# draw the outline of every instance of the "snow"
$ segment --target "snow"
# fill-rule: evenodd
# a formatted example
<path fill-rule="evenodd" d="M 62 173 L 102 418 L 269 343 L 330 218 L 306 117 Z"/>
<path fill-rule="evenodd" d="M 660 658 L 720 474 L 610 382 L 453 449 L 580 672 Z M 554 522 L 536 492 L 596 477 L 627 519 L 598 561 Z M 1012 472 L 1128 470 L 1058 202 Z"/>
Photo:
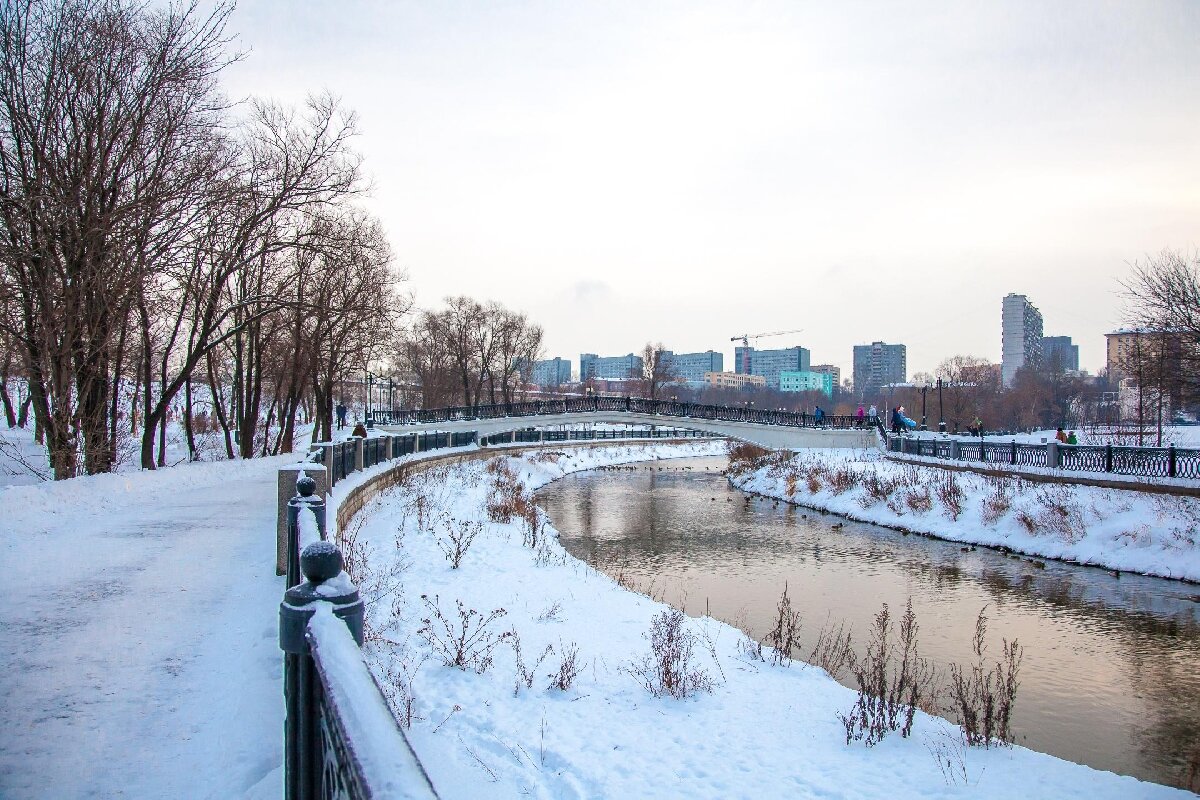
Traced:
<path fill-rule="evenodd" d="M 548 525 L 542 548 L 524 547 L 519 523 L 490 523 L 483 508 L 490 482 L 482 461 L 436 468 L 386 493 L 360 514 L 358 564 L 366 557 L 370 575 L 359 584 L 378 638 L 365 651 L 380 683 L 398 698 L 411 674 L 417 718 L 407 734 L 442 797 L 793 797 L 942 796 L 1108 798 L 1185 796 L 1181 792 L 1085 768 L 1019 748 L 965 752 L 963 766 L 970 789 L 948 785 L 929 750 L 952 731 L 948 723 L 920 714 L 913 739 L 891 737 L 873 749 L 846 745 L 837 713 L 849 709 L 854 695 L 816 668 L 771 667 L 738 655 L 739 632 L 707 617 L 687 622 L 701 637 L 696 657 L 717 684 L 714 692 L 683 701 L 651 698 L 624 669 L 649 650 L 645 635 L 662 605 L 625 589 L 565 553 Z M 281 797 L 283 695 L 276 625 L 285 582 L 274 574 L 277 467 L 296 462 L 292 455 L 243 461 L 185 464 L 169 470 L 112 474 L 0 489 L 0 556 L 5 566 L 0 615 L 6 645 L 0 649 L 0 797 Z M 507 643 L 496 648 L 493 666 L 481 675 L 435 664 L 417 630 L 428 613 L 422 593 L 452 614 L 456 598 L 477 611 L 506 610 L 493 630 L 518 632 L 527 665 L 550 644 L 555 650 L 517 692 L 515 656 Z M 723 453 L 723 442 L 620 444 L 598 449 L 556 443 L 537 454 L 505 455 L 530 490 L 574 471 L 661 457 Z M 361 654 L 341 637 L 327 652 L 343 677 L 332 689 L 361 715 L 351 723 L 369 733 L 363 757 L 380 769 L 395 771 L 407 763 L 391 720 L 366 706 Z M 434 538 L 455 522 L 479 521 L 484 527 L 458 570 L 451 570 Z M 581 672 L 569 691 L 548 690 L 546 677 L 570 643 L 578 644 Z M 449 516 L 430 523 L 441 531 L 418 530 L 412 500 L 417 489 Z M 1154 540 L 1125 545 L 1161 559 L 1163 548 Z M 334 500 L 369 476 L 358 473 L 334 488 Z M 1149 507 L 1120 512 L 1149 519 Z M 336 622 L 317 616 L 315 628 Z"/>
<path fill-rule="evenodd" d="M 1200 499 L 1080 485 L 1033 483 L 1016 479 L 1000 479 L 889 460 L 872 450 L 812 450 L 794 455 L 785 465 L 778 462 L 732 477 L 733 484 L 746 491 L 837 513 L 851 518 L 962 542 L 1002 547 L 1028 555 L 1055 558 L 1160 577 L 1200 581 Z M 818 491 L 810 491 L 806 475 L 819 464 L 831 470 L 844 470 L 855 476 L 905 481 L 907 486 L 894 493 L 894 500 L 872 502 L 861 482 L 838 494 L 827 474 L 817 476 Z M 955 520 L 935 489 L 950 475 L 963 493 L 960 515 Z M 1010 507 L 991 521 L 984 521 L 985 504 L 999 485 L 1010 487 Z M 902 497 L 908 490 L 920 495 L 929 488 L 932 505 L 926 512 L 912 508 Z M 798 469 L 800 475 L 789 488 L 789 476 Z M 1034 525 L 1033 531 L 1020 522 L 1022 516 Z"/>
<path fill-rule="evenodd" d="M 284 580 L 275 576 L 276 468 L 297 458 L 291 455 L 257 460 L 185 465 L 163 471 L 86 477 L 60 482 L 0 489 L 0 560 L 6 567 L 0 595 L 0 669 L 5 677 L 0 699 L 0 797 L 277 798 L 281 795 L 283 694 L 277 629 Z"/>
<path fill-rule="evenodd" d="M 874 748 L 846 744 L 838 714 L 850 709 L 856 695 L 813 666 L 773 667 L 740 655 L 738 630 L 710 618 L 689 619 L 686 626 L 697 635 L 696 660 L 715 682 L 714 692 L 679 701 L 653 698 L 631 678 L 627 667 L 648 653 L 647 631 L 665 606 L 627 590 L 564 552 L 551 526 L 541 548 L 525 547 L 521 522 L 491 523 L 484 508 L 493 478 L 479 462 L 437 470 L 390 491 L 364 509 L 352 545 L 371 567 L 359 577 L 376 639 L 366 647 L 372 667 L 400 710 L 408 693 L 415 697 L 409 738 L 442 798 L 509 797 L 865 797 L 916 798 L 962 796 L 1087 798 L 1184 797 L 1184 792 L 1091 769 L 1019 747 L 964 751 L 960 778 L 944 776 L 931 752 L 954 738 L 953 725 L 919 713 L 913 738 L 890 737 Z M 489 628 L 495 636 L 510 630 L 519 637 L 524 664 L 529 667 L 548 645 L 555 649 L 534 672 L 532 688 L 520 681 L 511 638 L 493 650 L 494 664 L 482 673 L 443 666 L 419 632 L 423 620 L 437 617 L 422 597 L 456 620 L 456 601 L 483 614 L 504 610 Z M 681 446 L 630 446 L 588 451 L 553 448 L 567 455 L 551 461 L 527 453 L 506 458 L 527 488 L 532 490 L 571 472 L 647 458 L 714 452 L 714 442 Z M 478 521 L 484 529 L 455 570 L 437 545 L 452 525 Z M 581 673 L 568 691 L 548 688 L 547 673 L 556 672 L 563 650 L 578 645 Z"/>

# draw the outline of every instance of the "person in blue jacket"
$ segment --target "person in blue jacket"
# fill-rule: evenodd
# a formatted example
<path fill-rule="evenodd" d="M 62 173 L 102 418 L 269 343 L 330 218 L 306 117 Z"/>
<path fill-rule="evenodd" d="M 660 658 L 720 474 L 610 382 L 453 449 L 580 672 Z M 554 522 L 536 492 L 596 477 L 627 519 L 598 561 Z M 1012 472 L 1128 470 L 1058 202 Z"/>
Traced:
<path fill-rule="evenodd" d="M 824 419 L 825 415 L 824 411 L 817 405 L 814 412 L 814 419 L 817 425 L 823 424 Z"/>

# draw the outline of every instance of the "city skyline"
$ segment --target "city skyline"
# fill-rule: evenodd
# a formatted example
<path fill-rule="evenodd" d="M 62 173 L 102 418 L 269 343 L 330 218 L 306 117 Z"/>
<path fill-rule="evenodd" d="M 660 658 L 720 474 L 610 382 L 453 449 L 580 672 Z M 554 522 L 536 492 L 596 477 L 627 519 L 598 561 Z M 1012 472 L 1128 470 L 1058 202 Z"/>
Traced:
<path fill-rule="evenodd" d="M 910 372 L 932 371 L 943 358 L 965 353 L 1000 362 L 1002 345 L 994 305 L 1009 292 L 1025 294 L 1080 346 L 1081 367 L 1095 373 L 1105 362 L 1104 334 L 1123 324 L 1119 291 L 1128 263 L 1167 248 L 1191 251 L 1200 243 L 1200 150 L 1194 142 L 1200 81 L 1200 6 L 1186 2 L 1109 4 L 1101 8 L 1027 3 L 806 8 L 791 4 L 516 4 L 503 7 L 366 2 L 329 9 L 264 0 L 236 11 L 230 25 L 248 56 L 229 70 L 226 86 L 234 100 L 255 94 L 299 103 L 302 87 L 326 87 L 358 114 L 362 134 L 357 143 L 376 188 L 367 203 L 379 215 L 419 305 L 436 308 L 446 294 L 467 294 L 522 310 L 546 329 L 546 356 L 637 351 L 648 340 L 682 353 L 717 349 L 731 364 L 733 335 L 803 327 L 800 335 L 762 344 L 773 347 L 799 346 L 850 373 L 853 345 L 877 340 L 907 344 Z M 916 300 L 939 313 L 909 313 Z"/>

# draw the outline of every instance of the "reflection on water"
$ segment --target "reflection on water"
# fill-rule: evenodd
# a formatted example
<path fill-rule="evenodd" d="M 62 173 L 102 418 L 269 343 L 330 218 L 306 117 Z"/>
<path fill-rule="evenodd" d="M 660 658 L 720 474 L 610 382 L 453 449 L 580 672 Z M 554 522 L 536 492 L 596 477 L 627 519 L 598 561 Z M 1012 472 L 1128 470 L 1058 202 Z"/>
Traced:
<path fill-rule="evenodd" d="M 546 487 L 538 495 L 570 553 L 653 586 L 669 603 L 743 625 L 758 637 L 768 628 L 785 580 L 794 605 L 804 613 L 803 646 L 810 649 L 825 622 L 847 620 L 860 643 L 881 602 L 900 608 L 910 596 L 919 621 L 922 652 L 944 672 L 948 662 L 969 662 L 975 616 L 986 605 L 996 655 L 1000 637 L 1018 638 L 1026 651 L 1013 726 L 1020 744 L 1098 768 L 1179 786 L 1188 758 L 1200 748 L 1200 586 L 1125 574 L 1119 578 L 1103 570 L 1022 558 L 898 532 L 748 495 L 731 488 L 720 474 L 725 459 L 705 458 L 578 474 Z"/>

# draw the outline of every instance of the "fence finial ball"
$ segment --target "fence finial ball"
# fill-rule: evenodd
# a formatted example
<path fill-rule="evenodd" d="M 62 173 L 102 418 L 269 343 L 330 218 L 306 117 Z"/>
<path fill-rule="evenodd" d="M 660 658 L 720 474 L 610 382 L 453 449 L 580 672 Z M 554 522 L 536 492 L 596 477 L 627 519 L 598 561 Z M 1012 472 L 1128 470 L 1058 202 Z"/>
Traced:
<path fill-rule="evenodd" d="M 301 571 L 311 584 L 317 585 L 333 578 L 340 574 L 343 568 L 343 557 L 336 545 L 328 541 L 320 541 L 308 545 L 302 552 L 300 558 Z"/>
<path fill-rule="evenodd" d="M 315 479 L 305 473 L 301 473 L 300 477 L 297 479 L 296 486 L 299 495 L 303 497 L 311 497 L 315 492 L 317 485 Z"/>

